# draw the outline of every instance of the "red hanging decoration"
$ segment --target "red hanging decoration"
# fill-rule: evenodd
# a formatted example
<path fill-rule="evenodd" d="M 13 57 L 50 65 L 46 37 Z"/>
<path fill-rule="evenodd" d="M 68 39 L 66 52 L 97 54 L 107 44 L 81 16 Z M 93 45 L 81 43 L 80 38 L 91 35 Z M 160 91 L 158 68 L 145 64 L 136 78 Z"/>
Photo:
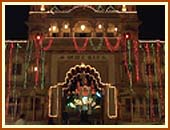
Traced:
<path fill-rule="evenodd" d="M 13 56 L 12 53 L 13 55 L 13 50 L 14 46 L 12 42 L 10 45 L 9 59 L 9 64 L 8 77 L 8 92 L 7 90 L 8 94 L 7 92 L 6 106 L 6 115 L 8 115 L 9 106 L 9 102 L 11 89 L 11 85 L 12 71 L 12 60 Z"/>
<path fill-rule="evenodd" d="M 35 88 L 38 84 L 39 76 L 39 65 L 40 55 L 40 51 L 41 47 L 40 47 L 42 43 L 42 39 L 34 39 L 35 47 L 36 60 L 36 64 L 37 70 L 35 72 Z"/>
<path fill-rule="evenodd" d="M 74 46 L 78 53 L 79 52 L 80 54 L 81 51 L 85 51 L 88 43 L 88 38 L 86 38 L 82 48 L 78 48 L 80 47 L 78 45 L 75 37 L 73 37 L 73 40 Z"/>
<path fill-rule="evenodd" d="M 139 81 L 140 77 L 139 76 L 139 50 L 138 49 L 139 45 L 138 41 L 133 41 L 133 45 L 135 45 L 133 47 L 134 53 L 135 67 L 136 77 L 136 81 Z"/>
<path fill-rule="evenodd" d="M 161 46 L 159 41 L 157 44 L 157 50 L 156 48 L 157 55 L 156 53 L 157 65 L 157 69 L 159 84 L 159 93 L 161 108 L 161 115 L 164 116 L 164 107 L 163 94 L 162 79 L 161 69 L 160 60 L 160 48 Z"/>
<path fill-rule="evenodd" d="M 48 49 L 52 47 L 51 46 L 53 43 L 53 39 L 50 39 L 48 45 L 42 49 L 45 51 L 50 50 Z"/>
<path fill-rule="evenodd" d="M 153 91 L 152 80 L 151 67 L 149 64 L 148 69 L 148 73 L 149 71 L 148 75 L 149 85 L 149 89 L 150 103 L 150 117 L 152 121 L 156 120 L 154 118 L 155 115 L 154 112 L 154 108 L 153 104 L 154 106 L 153 101 Z M 146 49 L 147 63 L 150 63 L 151 61 L 150 56 L 150 52 L 149 45 L 150 44 L 146 43 L 145 48 Z"/>
<path fill-rule="evenodd" d="M 118 50 L 119 46 L 120 48 L 120 44 L 121 38 L 119 37 L 118 36 L 117 41 L 115 45 L 113 47 L 109 41 L 110 40 L 106 37 L 104 37 L 105 42 L 106 46 L 107 47 L 109 51 L 113 52 L 117 50 Z"/>

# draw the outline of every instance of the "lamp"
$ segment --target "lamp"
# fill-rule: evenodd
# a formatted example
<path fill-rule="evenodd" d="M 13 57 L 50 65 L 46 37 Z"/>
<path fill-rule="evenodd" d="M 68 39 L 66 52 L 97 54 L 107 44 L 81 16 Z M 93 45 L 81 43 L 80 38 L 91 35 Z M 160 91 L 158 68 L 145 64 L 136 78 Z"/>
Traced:
<path fill-rule="evenodd" d="M 66 29 L 68 29 L 68 24 L 65 24 L 64 27 Z"/>
<path fill-rule="evenodd" d="M 40 40 L 41 38 L 40 34 L 39 36 L 38 34 L 36 37 L 36 40 Z"/>
<path fill-rule="evenodd" d="M 122 5 L 122 11 L 125 12 L 127 11 L 126 5 Z"/>
<path fill-rule="evenodd" d="M 52 30 L 55 31 L 56 30 L 56 26 L 52 26 Z"/>
<path fill-rule="evenodd" d="M 36 72 L 38 71 L 38 67 L 36 66 L 33 68 L 35 73 Z"/>
<path fill-rule="evenodd" d="M 118 30 L 117 26 L 116 28 L 115 26 L 114 31 L 117 32 Z"/>
<path fill-rule="evenodd" d="M 84 26 L 86 25 L 81 25 L 81 27 L 80 27 L 82 31 L 84 31 L 86 27 Z"/>
<path fill-rule="evenodd" d="M 49 33 L 51 30 L 51 26 L 49 29 Z"/>
<path fill-rule="evenodd" d="M 40 10 L 43 11 L 45 11 L 45 5 L 41 5 L 41 6 Z"/>
<path fill-rule="evenodd" d="M 99 23 L 98 28 L 101 29 L 102 27 L 101 23 L 100 25 Z"/>

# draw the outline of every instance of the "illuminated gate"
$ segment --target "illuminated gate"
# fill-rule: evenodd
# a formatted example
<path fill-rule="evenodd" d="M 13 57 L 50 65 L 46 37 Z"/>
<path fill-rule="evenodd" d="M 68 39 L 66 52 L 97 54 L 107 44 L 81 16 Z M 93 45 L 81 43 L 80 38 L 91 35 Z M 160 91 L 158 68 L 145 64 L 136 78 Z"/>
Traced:
<path fill-rule="evenodd" d="M 90 66 L 91 65 L 80 64 L 82 65 L 77 65 L 69 69 L 69 70 L 66 74 L 65 81 L 56 85 L 50 87 L 49 90 L 49 114 L 48 114 L 51 119 L 52 117 L 56 124 L 62 124 L 63 114 L 63 113 L 67 113 L 69 116 L 68 121 L 69 119 L 69 124 L 77 124 L 83 119 L 82 115 L 86 117 L 87 118 L 88 116 L 88 121 L 93 121 L 92 124 L 96 124 L 97 123 L 102 124 L 106 124 L 114 120 L 117 116 L 117 91 L 116 87 L 110 85 L 110 84 L 106 83 L 102 83 L 99 72 L 97 72 L 95 68 Z"/>

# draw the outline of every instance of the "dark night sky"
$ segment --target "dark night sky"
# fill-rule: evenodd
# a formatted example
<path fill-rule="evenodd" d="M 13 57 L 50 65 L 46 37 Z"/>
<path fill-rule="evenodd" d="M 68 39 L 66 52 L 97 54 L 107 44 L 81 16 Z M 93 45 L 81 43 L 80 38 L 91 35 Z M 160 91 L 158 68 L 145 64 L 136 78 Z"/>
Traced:
<path fill-rule="evenodd" d="M 138 15 L 139 19 L 142 23 L 139 28 L 139 39 L 157 39 L 164 40 L 165 38 L 165 9 L 163 5 L 162 6 L 158 5 L 143 5 L 145 6 L 140 5 L 142 6 L 137 6 Z M 5 9 L 5 37 L 6 40 L 13 39 L 19 40 L 22 39 L 27 39 L 27 38 L 28 32 L 27 34 L 28 29 L 25 23 L 28 19 L 28 16 L 29 6 L 17 5 L 19 6 L 11 6 L 7 5 Z"/>

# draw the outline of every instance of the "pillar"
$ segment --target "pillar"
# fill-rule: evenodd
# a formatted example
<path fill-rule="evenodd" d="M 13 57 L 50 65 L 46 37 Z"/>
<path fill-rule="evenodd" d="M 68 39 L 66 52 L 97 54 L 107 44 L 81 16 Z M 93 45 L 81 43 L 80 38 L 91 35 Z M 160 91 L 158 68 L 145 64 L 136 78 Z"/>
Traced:
<path fill-rule="evenodd" d="M 33 98 L 33 103 L 32 101 L 33 105 L 32 103 L 33 107 L 33 109 L 32 112 L 33 110 L 32 115 L 32 120 L 35 121 L 35 95 Z"/>
<path fill-rule="evenodd" d="M 133 108 L 133 97 L 131 97 L 130 101 L 131 99 L 131 121 L 132 123 L 134 119 L 133 115 L 134 117 Z"/>

